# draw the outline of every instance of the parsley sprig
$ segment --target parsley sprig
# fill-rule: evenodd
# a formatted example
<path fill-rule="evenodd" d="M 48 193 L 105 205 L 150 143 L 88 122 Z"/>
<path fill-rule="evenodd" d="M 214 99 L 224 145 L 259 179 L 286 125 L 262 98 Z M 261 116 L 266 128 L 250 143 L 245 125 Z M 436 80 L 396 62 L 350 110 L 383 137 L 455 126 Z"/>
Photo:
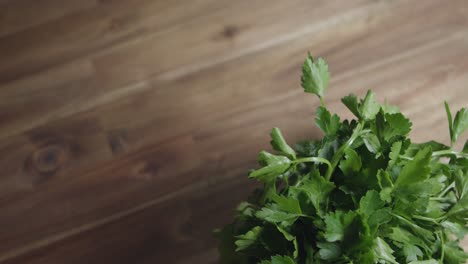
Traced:
<path fill-rule="evenodd" d="M 288 144 L 277 127 L 271 131 L 271 144 L 276 154 L 261 150 L 258 159 L 261 168 L 249 172 L 249 177 L 263 183 L 263 188 L 256 190 L 247 201 L 239 204 L 234 222 L 217 231 L 220 239 L 220 261 L 224 264 L 301 264 L 324 263 L 397 263 L 428 264 L 435 263 L 463 264 L 468 257 L 458 244 L 467 231 L 468 207 L 468 141 L 460 151 L 453 148 L 455 142 L 468 127 L 468 111 L 465 107 L 456 112 L 454 119 L 447 102 L 445 106 L 449 122 L 450 146 L 434 141 L 418 144 L 412 142 L 408 137 L 412 124 L 395 106 L 377 103 L 374 92 L 369 91 L 362 100 L 351 94 L 341 100 L 357 118 L 353 120 L 341 120 L 337 114 L 332 115 L 326 107 L 324 96 L 327 88 L 330 76 L 327 63 L 321 58 L 315 60 L 309 53 L 303 65 L 301 83 L 305 92 L 315 94 L 321 103 L 316 112 L 315 123 L 324 133 L 322 140 L 308 140 L 297 143 L 293 148 Z"/>

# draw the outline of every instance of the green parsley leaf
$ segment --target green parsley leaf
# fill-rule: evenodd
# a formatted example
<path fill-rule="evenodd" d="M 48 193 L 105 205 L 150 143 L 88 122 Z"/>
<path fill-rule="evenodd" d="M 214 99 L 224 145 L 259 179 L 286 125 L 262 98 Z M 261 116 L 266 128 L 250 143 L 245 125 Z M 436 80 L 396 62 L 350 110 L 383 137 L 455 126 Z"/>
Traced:
<path fill-rule="evenodd" d="M 465 196 L 459 200 L 448 212 L 447 214 L 450 216 L 456 216 L 462 218 L 468 218 L 468 196 Z"/>
<path fill-rule="evenodd" d="M 379 140 L 375 134 L 365 134 L 363 137 L 364 144 L 371 153 L 379 153 L 381 146 Z"/>
<path fill-rule="evenodd" d="M 384 140 L 389 141 L 392 137 L 399 136 L 406 136 L 411 130 L 412 123 L 400 113 L 396 113 L 394 114 L 385 114 L 385 118 L 388 124 L 387 125 L 384 129 L 383 134 Z"/>
<path fill-rule="evenodd" d="M 413 160 L 407 162 L 401 171 L 395 183 L 396 186 L 403 186 L 423 181 L 428 177 L 430 172 L 429 163 L 430 162 L 432 153 L 431 148 L 424 148 L 417 153 Z"/>
<path fill-rule="evenodd" d="M 350 175 L 353 173 L 357 172 L 361 169 L 362 165 L 361 159 L 357 153 L 353 149 L 349 148 L 345 150 L 345 159 L 341 160 L 339 167 L 343 172 L 346 175 Z"/>
<path fill-rule="evenodd" d="M 458 245 L 468 231 L 468 141 L 460 152 L 453 148 L 455 142 L 468 127 L 468 111 L 464 107 L 453 116 L 447 102 L 445 108 L 448 117 L 451 142 L 450 147 L 435 141 L 413 144 L 409 136 L 412 124 L 395 106 L 377 103 L 374 92 L 368 91 L 364 98 L 360 99 L 351 94 L 343 98 L 342 102 L 357 118 L 343 121 L 337 114 L 331 114 L 324 104 L 324 96 L 329 80 L 328 67 L 323 59 L 315 61 L 309 54 L 303 66 L 302 85 L 305 91 L 317 95 L 322 103 L 317 109 L 315 123 L 325 134 L 322 139 L 308 138 L 295 145 L 295 150 L 289 146 L 278 128 L 274 128 L 271 133 L 271 144 L 277 155 L 262 150 L 257 158 L 261 168 L 249 172 L 249 177 L 263 183 L 262 187 L 256 189 L 246 203 L 242 202 L 237 208 L 234 221 L 216 233 L 219 240 L 220 264 L 328 264 L 332 263 L 373 264 L 391 263 L 432 264 L 438 263 L 459 264 L 465 263 L 468 257 Z"/>
<path fill-rule="evenodd" d="M 382 190 L 386 188 L 393 188 L 393 182 L 388 172 L 381 169 L 380 169 L 377 174 L 378 183 L 381 189 Z"/>
<path fill-rule="evenodd" d="M 453 130 L 452 141 L 455 142 L 462 133 L 467 129 L 468 129 L 468 109 L 464 108 L 461 109 L 461 110 L 456 113 L 455 118 L 453 124 Z"/>
<path fill-rule="evenodd" d="M 403 244 L 410 244 L 419 246 L 426 249 L 426 250 L 430 251 L 430 249 L 428 245 L 424 240 L 414 235 L 409 231 L 405 229 L 398 227 L 393 227 L 391 232 L 388 236 L 391 240 L 402 243 Z"/>
<path fill-rule="evenodd" d="M 273 199 L 277 208 L 278 209 L 285 212 L 296 214 L 302 214 L 302 212 L 300 206 L 299 201 L 291 197 L 288 197 L 276 195 L 272 197 L 274 198 Z"/>
<path fill-rule="evenodd" d="M 256 243 L 262 231 L 262 227 L 258 226 L 256 226 L 246 233 L 242 235 L 236 236 L 237 240 L 235 242 L 236 247 L 236 251 L 242 251 Z"/>
<path fill-rule="evenodd" d="M 365 196 L 361 198 L 360 202 L 359 211 L 363 214 L 369 216 L 377 210 L 383 208 L 383 207 L 385 203 L 381 200 L 378 192 L 374 190 L 371 190 L 367 192 Z"/>
<path fill-rule="evenodd" d="M 384 113 L 389 114 L 395 114 L 400 112 L 400 110 L 398 106 L 390 105 L 385 99 L 385 102 L 381 107 Z"/>
<path fill-rule="evenodd" d="M 377 228 L 381 225 L 385 224 L 391 221 L 392 220 L 391 209 L 392 208 L 386 207 L 384 208 L 378 209 L 374 212 L 370 213 L 370 215 L 367 221 L 371 230 L 373 231 L 377 231 Z"/>
<path fill-rule="evenodd" d="M 390 160 L 388 166 L 391 167 L 395 165 L 399 159 L 400 154 L 402 147 L 402 142 L 400 141 L 396 141 L 398 142 L 394 142 L 391 147 L 391 151 L 389 155 Z"/>
<path fill-rule="evenodd" d="M 328 110 L 324 107 L 320 105 L 317 109 L 316 116 L 316 124 L 325 134 L 329 136 L 333 136 L 336 135 L 340 125 L 340 118 L 335 114 L 332 116 Z"/>
<path fill-rule="evenodd" d="M 398 263 L 393 255 L 393 251 L 391 247 L 384 241 L 385 240 L 377 236 L 375 243 L 374 249 L 374 253 L 377 258 L 378 259 L 394 264 L 398 264 Z"/>
<path fill-rule="evenodd" d="M 218 249 L 220 257 L 219 256 L 220 263 L 229 264 L 248 264 L 246 257 L 237 253 L 236 248 L 235 242 L 236 238 L 234 237 L 235 229 L 233 224 L 229 224 L 220 230 L 215 230 L 215 235 L 220 241 L 218 245 Z"/>
<path fill-rule="evenodd" d="M 317 245 L 319 249 L 318 253 L 320 258 L 320 259 L 325 260 L 331 261 L 335 260 L 339 258 L 341 254 L 341 249 L 336 243 L 318 242 Z"/>
<path fill-rule="evenodd" d="M 445 101 L 444 103 L 447 116 L 449 128 L 449 131 L 452 144 L 454 142 L 453 135 L 453 123 L 452 114 L 449 106 L 447 102 Z"/>
<path fill-rule="evenodd" d="M 271 259 L 271 261 L 265 260 L 261 261 L 260 264 L 295 264 L 294 260 L 292 259 L 288 256 L 282 256 L 276 255 L 278 256 L 273 256 Z"/>
<path fill-rule="evenodd" d="M 262 168 L 252 171 L 249 175 L 250 178 L 254 178 L 266 183 L 270 182 L 275 181 L 277 177 L 288 170 L 291 165 L 291 161 L 287 157 L 281 156 L 276 156 L 266 152 L 262 151 L 259 155 L 258 159 L 260 164 L 265 165 Z"/>
<path fill-rule="evenodd" d="M 454 183 L 455 181 L 455 186 L 459 198 L 462 199 L 466 196 L 468 196 L 468 178 L 466 174 L 465 174 L 460 170 L 458 170 L 455 174 Z"/>
<path fill-rule="evenodd" d="M 296 188 L 298 190 L 302 192 L 309 198 L 315 209 L 318 215 L 324 215 L 328 196 L 335 187 L 333 183 L 327 180 L 323 177 L 314 173 L 309 173 L 309 179 L 303 181 L 301 185 Z"/>
<path fill-rule="evenodd" d="M 451 264 L 465 264 L 468 258 L 468 254 L 463 251 L 457 244 L 453 242 L 449 242 L 444 245 L 443 249 L 445 253 L 444 256 L 444 263 Z"/>
<path fill-rule="evenodd" d="M 285 155 L 289 158 L 293 160 L 296 158 L 296 154 L 294 150 L 287 144 L 279 128 L 273 128 L 270 135 L 272 139 L 271 144 L 274 149 Z"/>
<path fill-rule="evenodd" d="M 379 111 L 380 109 L 380 105 L 376 102 L 375 97 L 375 93 L 370 90 L 369 90 L 366 95 L 364 99 L 361 103 L 360 111 L 362 115 L 362 117 L 366 120 L 373 120 Z"/>
<path fill-rule="evenodd" d="M 459 239 L 463 239 L 466 234 L 468 231 L 468 227 L 462 225 L 462 224 L 455 222 L 449 221 L 451 220 L 447 220 L 441 223 L 441 224 L 444 228 L 444 229 L 448 231 L 447 233 L 450 233 L 455 236 Z"/>
<path fill-rule="evenodd" d="M 403 247 L 403 253 L 406 257 L 406 260 L 407 262 L 416 261 L 418 260 L 418 258 L 423 256 L 423 253 L 420 248 L 416 246 L 411 244 L 404 244 Z"/>
<path fill-rule="evenodd" d="M 451 141 L 452 145 L 467 128 L 468 130 L 468 109 L 464 108 L 460 109 L 456 114 L 454 119 L 452 122 L 452 114 L 449 106 L 447 102 L 445 102 L 445 107 L 447 115 L 449 125 L 449 129 Z"/>
<path fill-rule="evenodd" d="M 327 89 L 330 76 L 327 63 L 320 57 L 316 62 L 313 58 L 309 53 L 303 64 L 302 71 L 301 84 L 305 92 L 314 94 L 323 99 L 326 89 Z"/>
<path fill-rule="evenodd" d="M 298 219 L 300 215 L 296 214 L 293 214 L 281 211 L 270 209 L 272 208 L 265 207 L 256 213 L 256 217 L 258 218 L 274 224 L 280 224 L 285 227 L 290 226 Z"/>
<path fill-rule="evenodd" d="M 357 98 L 354 94 L 350 94 L 350 95 L 343 97 L 341 101 L 354 115 L 360 119 L 361 119 L 360 106 Z"/>
<path fill-rule="evenodd" d="M 325 216 L 326 231 L 324 236 L 328 242 L 332 242 L 341 241 L 344 239 L 346 230 L 352 223 L 355 217 L 356 217 L 356 213 L 350 212 L 336 211 Z"/>
<path fill-rule="evenodd" d="M 408 264 L 440 264 L 437 260 L 433 259 L 429 259 L 431 260 L 415 261 L 413 261 Z"/>

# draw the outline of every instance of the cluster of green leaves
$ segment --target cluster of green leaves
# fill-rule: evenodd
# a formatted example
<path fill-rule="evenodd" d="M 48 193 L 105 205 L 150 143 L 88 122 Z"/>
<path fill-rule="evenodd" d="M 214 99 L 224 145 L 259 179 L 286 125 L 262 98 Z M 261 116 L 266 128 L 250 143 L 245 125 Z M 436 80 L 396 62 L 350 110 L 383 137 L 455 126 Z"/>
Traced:
<path fill-rule="evenodd" d="M 467 231 L 468 207 L 468 141 L 462 151 L 455 151 L 452 146 L 461 133 L 468 128 L 468 112 L 465 108 L 457 112 L 454 119 L 447 104 L 451 147 L 433 141 L 416 145 L 407 137 L 412 124 L 395 106 L 378 104 L 372 91 L 360 100 L 353 95 L 345 96 L 342 101 L 357 119 L 340 121 L 340 117 L 329 112 L 323 99 L 329 78 L 328 66 L 323 59 L 314 60 L 309 54 L 303 66 L 302 85 L 305 91 L 317 95 L 321 103 L 316 112 L 315 123 L 326 135 L 320 140 L 311 140 L 298 143 L 294 148 L 287 144 L 279 129 L 274 128 L 271 133 L 271 145 L 277 154 L 261 151 L 258 160 L 261 168 L 250 172 L 249 177 L 263 183 L 263 188 L 256 190 L 248 200 L 240 204 L 234 222 L 217 231 L 220 239 L 220 261 L 224 264 L 301 264 L 324 263 L 404 263 L 421 264 L 442 263 L 455 264 L 464 263 L 468 255 L 458 246 Z"/>

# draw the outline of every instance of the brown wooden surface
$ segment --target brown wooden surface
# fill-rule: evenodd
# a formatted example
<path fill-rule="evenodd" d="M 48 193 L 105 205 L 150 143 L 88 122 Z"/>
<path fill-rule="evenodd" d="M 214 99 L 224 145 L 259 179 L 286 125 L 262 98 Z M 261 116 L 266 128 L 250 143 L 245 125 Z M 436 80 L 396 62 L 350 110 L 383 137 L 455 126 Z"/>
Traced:
<path fill-rule="evenodd" d="M 447 100 L 455 110 L 468 104 L 468 2 L 463 0 L 445 1 L 366 0 L 330 1 L 292 0 L 286 1 L 166 0 L 0 0 L 0 210 L 0 263 L 216 263 L 216 244 L 210 230 L 229 221 L 233 207 L 256 186 L 245 178 L 247 169 L 254 167 L 257 152 L 268 147 L 270 127 L 279 126 L 289 141 L 322 136 L 313 124 L 313 114 L 318 102 L 313 96 L 304 95 L 299 87 L 300 66 L 308 49 L 328 60 L 333 75 L 327 101 L 331 109 L 347 117 L 351 116 L 338 100 L 351 92 L 362 95 L 370 88 L 375 90 L 380 98 L 398 105 L 414 122 L 412 137 L 417 141 L 434 139 L 448 143 L 447 126 L 442 101 Z"/>

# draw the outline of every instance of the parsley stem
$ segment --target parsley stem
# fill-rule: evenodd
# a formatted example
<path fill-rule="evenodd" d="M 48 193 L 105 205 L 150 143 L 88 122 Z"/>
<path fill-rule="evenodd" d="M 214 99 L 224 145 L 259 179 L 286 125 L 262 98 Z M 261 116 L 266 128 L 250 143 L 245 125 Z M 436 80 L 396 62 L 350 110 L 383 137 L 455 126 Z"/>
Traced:
<path fill-rule="evenodd" d="M 453 155 L 461 157 L 468 158 L 468 153 L 454 151 L 450 149 L 448 150 L 446 150 L 436 151 L 432 153 L 432 157 L 437 157 L 449 155 Z M 413 160 L 413 158 L 408 156 L 400 155 L 401 160 L 402 159 L 409 160 Z"/>
<path fill-rule="evenodd" d="M 440 193 L 438 197 L 440 198 L 442 197 L 449 191 L 453 188 L 455 187 L 455 183 L 453 181 L 449 186 Z"/>
<path fill-rule="evenodd" d="M 325 108 L 326 107 L 325 102 L 322 96 L 319 96 L 320 102 L 321 102 L 321 106 Z"/>
<path fill-rule="evenodd" d="M 391 215 L 395 217 L 407 225 L 411 228 L 415 230 L 417 230 L 421 232 L 421 233 L 426 232 L 428 231 L 424 229 L 418 225 L 413 222 L 412 222 L 404 217 L 401 216 L 397 214 L 391 213 Z"/>
<path fill-rule="evenodd" d="M 440 236 L 441 246 L 441 255 L 440 262 L 443 263 L 445 250 L 444 247 L 445 247 L 444 244 L 445 243 L 444 239 L 443 234 L 442 234 L 439 232 L 437 232 L 438 236 Z"/>
<path fill-rule="evenodd" d="M 413 160 L 413 158 L 402 155 L 398 156 L 402 159 L 407 160 Z"/>
<path fill-rule="evenodd" d="M 332 166 L 330 162 L 326 159 L 318 157 L 305 157 L 307 158 L 302 158 L 291 161 L 295 164 L 299 163 L 312 162 L 317 162 L 326 164 L 330 170 L 331 165 Z"/>
<path fill-rule="evenodd" d="M 353 133 L 349 139 L 341 146 L 340 147 L 334 155 L 332 159 L 331 164 L 328 169 L 326 173 L 325 178 L 329 181 L 333 172 L 336 167 L 344 154 L 346 149 L 352 145 L 356 139 L 360 136 L 363 131 L 363 127 L 364 125 L 361 121 L 354 130 Z"/>
<path fill-rule="evenodd" d="M 434 157 L 447 155 L 451 155 L 460 156 L 466 158 L 468 158 L 468 153 L 454 151 L 450 149 L 446 150 L 437 151 L 433 152 L 432 156 Z"/>
<path fill-rule="evenodd" d="M 432 218 L 427 217 L 418 215 L 413 215 L 413 218 L 425 221 L 431 222 L 437 225 L 440 225 L 440 223 L 436 220 Z"/>
<path fill-rule="evenodd" d="M 302 217 L 310 219 L 315 220 L 315 217 L 304 214 L 300 214 L 300 217 Z"/>
<path fill-rule="evenodd" d="M 429 199 L 430 201 L 445 202 L 452 202 L 452 199 L 448 197 L 430 197 Z"/>
<path fill-rule="evenodd" d="M 454 210 L 450 210 L 447 214 L 446 217 L 456 214 L 462 213 L 468 211 L 468 208 L 464 208 L 464 209 L 455 210 L 454 212 Z"/>

